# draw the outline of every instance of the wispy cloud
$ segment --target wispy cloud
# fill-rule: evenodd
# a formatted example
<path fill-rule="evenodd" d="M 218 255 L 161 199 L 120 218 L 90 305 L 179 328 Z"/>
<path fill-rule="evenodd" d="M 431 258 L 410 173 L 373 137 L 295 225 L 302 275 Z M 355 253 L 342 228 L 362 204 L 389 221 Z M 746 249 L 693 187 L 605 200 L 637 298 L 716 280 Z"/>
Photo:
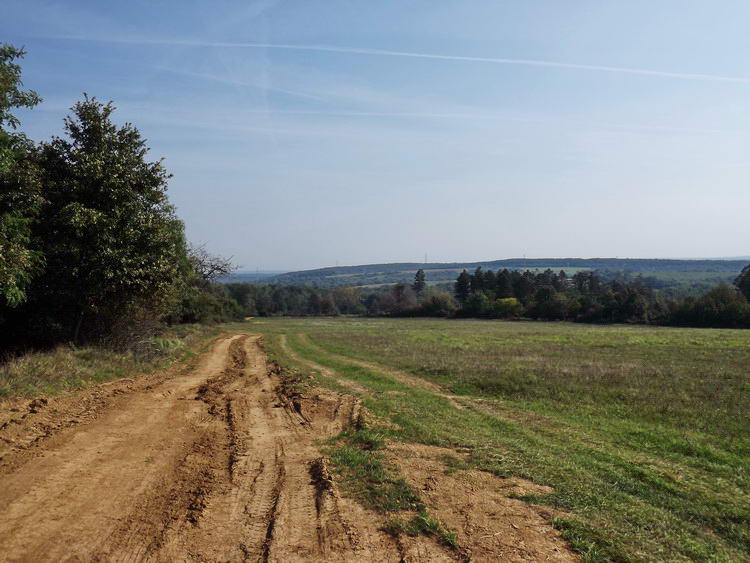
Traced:
<path fill-rule="evenodd" d="M 400 51 L 342 46 L 243 42 L 218 42 L 194 40 L 170 39 L 106 38 L 62 36 L 54 39 L 146 45 L 164 45 L 248 49 L 269 49 L 322 52 L 376 56 L 399 57 L 509 65 L 555 68 L 636 75 L 683 80 L 725 82 L 750 84 L 750 78 L 707 74 L 663 71 L 646 69 L 528 59 L 484 57 Z"/>
<path fill-rule="evenodd" d="M 270 91 L 300 98 L 316 100 L 321 101 L 324 97 L 312 94 L 296 90 L 274 87 L 260 81 L 255 81 L 245 80 L 233 77 L 185 70 L 164 66 L 155 65 L 151 68 L 155 70 L 172 74 L 235 86 L 252 88 Z"/>

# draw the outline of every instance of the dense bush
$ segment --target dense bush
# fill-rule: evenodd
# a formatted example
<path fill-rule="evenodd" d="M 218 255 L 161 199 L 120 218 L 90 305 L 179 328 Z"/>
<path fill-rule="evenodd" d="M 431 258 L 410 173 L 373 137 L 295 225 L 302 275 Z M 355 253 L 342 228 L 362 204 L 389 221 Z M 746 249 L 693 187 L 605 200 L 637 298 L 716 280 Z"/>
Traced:
<path fill-rule="evenodd" d="M 670 320 L 671 324 L 686 326 L 711 327 L 750 327 L 750 304 L 742 293 L 727 284 L 722 284 L 697 298 L 689 297 L 680 302 L 675 304 Z"/>
<path fill-rule="evenodd" d="M 229 296 L 236 302 L 243 316 L 282 316 L 286 315 L 295 316 L 329 316 L 343 314 L 364 314 L 367 310 L 361 296 L 360 290 L 356 288 L 349 288 L 323 289 L 305 286 L 260 285 L 245 283 L 230 283 L 225 286 Z"/>

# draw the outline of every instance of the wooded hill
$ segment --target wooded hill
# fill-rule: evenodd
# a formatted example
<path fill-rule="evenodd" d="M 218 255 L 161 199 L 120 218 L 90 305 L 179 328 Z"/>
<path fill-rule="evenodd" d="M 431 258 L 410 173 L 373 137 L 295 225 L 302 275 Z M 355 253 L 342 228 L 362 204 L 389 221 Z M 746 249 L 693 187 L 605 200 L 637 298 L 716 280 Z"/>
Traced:
<path fill-rule="evenodd" d="M 610 277 L 624 276 L 633 277 L 640 275 L 650 278 L 654 287 L 676 288 L 699 291 L 722 282 L 731 283 L 746 264 L 748 260 L 724 260 L 720 259 L 700 260 L 593 258 L 589 259 L 575 258 L 540 258 L 536 259 L 510 259 L 464 263 L 398 263 L 332 267 L 302 271 L 291 272 L 263 278 L 262 283 L 293 285 L 312 285 L 320 287 L 363 286 L 399 283 L 412 283 L 416 270 L 423 269 L 428 283 L 453 282 L 462 270 L 474 271 L 478 266 L 485 270 L 534 270 L 543 271 L 549 268 L 556 271 L 563 269 L 570 274 L 584 270 L 595 270 Z M 251 274 L 236 273 L 229 281 L 242 282 L 253 282 Z"/>

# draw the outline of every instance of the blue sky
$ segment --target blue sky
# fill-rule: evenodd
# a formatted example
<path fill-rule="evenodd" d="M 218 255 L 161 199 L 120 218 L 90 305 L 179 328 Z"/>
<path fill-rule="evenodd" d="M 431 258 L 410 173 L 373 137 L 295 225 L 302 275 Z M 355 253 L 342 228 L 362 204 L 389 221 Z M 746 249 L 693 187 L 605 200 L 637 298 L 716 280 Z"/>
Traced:
<path fill-rule="evenodd" d="M 172 174 L 170 194 L 192 240 L 233 258 L 245 269 L 293 269 L 340 264 L 407 261 L 465 261 L 514 257 L 694 257 L 748 255 L 750 192 L 750 34 L 750 4 L 742 1 L 642 0 L 387 1 L 147 1 L 111 2 L 4 0 L 0 17 L 0 40 L 27 47 L 24 82 L 44 96 L 44 104 L 22 115 L 24 129 L 37 140 L 61 133 L 62 117 L 83 92 L 116 102 L 118 120 L 133 122 L 149 141 L 154 159 L 163 156 Z"/>

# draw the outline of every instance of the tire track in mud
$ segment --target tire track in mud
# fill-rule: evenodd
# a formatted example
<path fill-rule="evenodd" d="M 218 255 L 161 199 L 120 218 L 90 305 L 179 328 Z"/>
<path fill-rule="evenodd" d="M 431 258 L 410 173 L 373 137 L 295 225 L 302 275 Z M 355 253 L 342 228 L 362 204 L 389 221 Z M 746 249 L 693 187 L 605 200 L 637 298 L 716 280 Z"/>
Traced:
<path fill-rule="evenodd" d="M 161 541 L 161 532 L 173 518 L 187 517 L 198 507 L 212 481 L 211 463 L 212 433 L 206 430 L 206 423 L 213 419 L 202 402 L 194 401 L 196 387 L 221 373 L 234 338 L 222 338 L 192 372 L 167 379 L 119 398 L 89 423 L 61 431 L 54 441 L 18 466 L 2 477 L 4 485 L 0 491 L 0 559 L 26 561 L 108 559 L 139 560 Z"/>
<path fill-rule="evenodd" d="M 316 443 L 348 427 L 360 412 L 358 399 L 320 389 L 286 397 L 278 375 L 268 369 L 259 336 L 237 335 L 220 339 L 194 370 L 130 392 L 124 390 L 117 400 L 86 425 L 62 430 L 55 440 L 29 458 L 10 460 L 0 493 L 0 561 L 110 560 L 114 561 L 400 561 L 397 542 L 378 529 L 382 519 L 339 495 Z"/>

